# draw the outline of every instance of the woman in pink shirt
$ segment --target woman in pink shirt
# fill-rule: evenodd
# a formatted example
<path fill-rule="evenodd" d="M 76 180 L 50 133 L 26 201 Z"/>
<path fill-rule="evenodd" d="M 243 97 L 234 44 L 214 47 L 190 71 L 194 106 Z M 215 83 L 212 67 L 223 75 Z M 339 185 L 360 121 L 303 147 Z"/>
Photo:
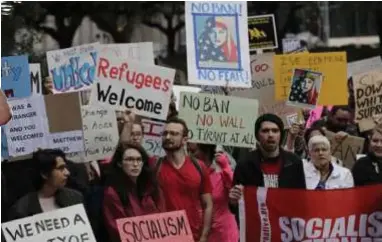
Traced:
<path fill-rule="evenodd" d="M 222 152 L 215 153 L 216 145 L 204 144 L 197 144 L 195 152 L 195 156 L 199 159 L 203 160 L 209 168 L 210 174 L 210 178 L 212 185 L 212 195 L 214 204 L 213 207 L 213 214 L 211 230 L 208 238 L 208 242 L 237 242 L 239 239 L 238 227 L 234 216 L 230 211 L 228 206 L 229 200 L 228 194 L 232 185 L 233 173 L 229 163 L 229 158 Z"/>
<path fill-rule="evenodd" d="M 106 178 L 106 186 L 104 192 L 103 212 L 107 229 L 109 234 L 110 241 L 121 241 L 119 235 L 117 227 L 116 220 L 120 218 L 132 217 L 156 213 L 164 212 L 165 210 L 161 192 L 149 167 L 148 160 L 148 156 L 144 149 L 138 144 L 125 143 L 124 145 L 120 144 L 117 149 L 111 161 L 111 171 Z"/>

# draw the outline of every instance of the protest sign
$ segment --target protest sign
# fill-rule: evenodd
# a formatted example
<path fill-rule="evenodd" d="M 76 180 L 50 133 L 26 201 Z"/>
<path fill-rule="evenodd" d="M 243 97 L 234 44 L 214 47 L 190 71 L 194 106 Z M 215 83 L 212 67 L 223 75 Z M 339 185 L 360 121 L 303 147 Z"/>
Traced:
<path fill-rule="evenodd" d="M 192 93 L 182 92 L 180 102 L 179 117 L 185 120 L 189 129 L 189 138 L 191 142 L 210 144 L 218 144 L 239 147 L 255 147 L 254 125 L 258 115 L 259 104 L 257 100 L 226 96 L 222 96 L 198 93 Z"/>
<path fill-rule="evenodd" d="M 347 105 L 348 101 L 347 85 L 347 81 L 346 77 L 347 73 L 346 69 L 347 67 L 346 52 L 330 52 L 326 53 L 305 53 L 293 54 L 275 55 L 274 58 L 275 84 L 275 96 L 276 100 L 287 100 L 291 85 L 291 82 L 293 74 L 293 70 L 297 68 L 309 70 L 322 73 L 323 76 L 320 95 L 318 105 Z"/>
<path fill-rule="evenodd" d="M 299 48 L 295 50 L 288 52 L 287 54 L 303 53 L 309 53 L 309 52 L 306 46 Z"/>
<path fill-rule="evenodd" d="M 65 154 L 77 155 L 75 154 L 70 154 L 73 153 L 84 152 L 84 146 L 83 131 L 81 130 L 73 130 L 75 131 L 70 131 L 55 133 L 50 133 L 47 137 L 48 147 L 52 149 L 58 149 L 62 150 Z"/>
<path fill-rule="evenodd" d="M 309 117 L 306 123 L 306 128 L 310 128 L 314 122 L 315 122 L 320 119 L 321 119 L 322 114 L 323 110 L 323 106 L 317 106 L 317 107 L 309 112 Z"/>
<path fill-rule="evenodd" d="M 344 166 L 350 169 L 352 169 L 355 162 L 356 162 L 357 158 L 357 154 L 361 154 L 363 150 L 364 146 L 365 139 L 356 136 L 352 136 L 348 135 L 347 137 L 342 140 L 336 140 L 335 137 L 335 133 L 329 131 L 325 131 L 325 135 L 329 140 L 331 144 L 331 150 L 332 156 L 336 157 L 342 161 Z"/>
<path fill-rule="evenodd" d="M 35 96 L 37 97 L 32 97 L 20 99 L 10 100 L 9 103 L 12 108 L 13 117 L 12 118 L 5 127 L 5 130 L 7 139 L 9 156 L 22 156 L 34 152 L 37 148 L 42 147 L 42 148 L 46 146 L 45 140 L 47 133 L 47 125 L 44 100 L 42 96 Z"/>
<path fill-rule="evenodd" d="M 216 2 L 204 1 L 196 2 L 186 1 L 185 8 L 187 47 L 188 80 L 189 84 L 198 85 L 225 86 L 228 80 L 230 87 L 251 87 L 251 80 L 249 55 L 247 13 L 247 2 Z"/>
<path fill-rule="evenodd" d="M 46 114 L 48 118 L 49 132 L 52 133 L 58 133 L 65 132 L 69 131 L 82 130 L 82 123 L 80 106 L 80 98 L 78 92 L 70 92 L 72 93 L 67 93 L 52 95 L 48 95 L 44 96 L 46 109 Z"/>
<path fill-rule="evenodd" d="M 287 53 L 295 51 L 301 48 L 301 41 L 299 39 L 291 38 L 286 38 L 282 39 L 282 47 L 283 53 Z"/>
<path fill-rule="evenodd" d="M 31 92 L 33 96 L 38 95 L 43 95 L 43 90 L 41 73 L 40 64 L 29 64 L 30 73 L 31 91 Z"/>
<path fill-rule="evenodd" d="M 251 68 L 252 88 L 241 89 L 239 88 L 229 88 L 230 95 L 240 97 L 253 99 L 257 99 L 260 105 L 259 108 L 259 115 L 270 112 L 278 114 L 283 120 L 285 125 L 287 125 L 286 115 L 297 113 L 295 107 L 287 106 L 284 101 L 276 101 L 274 98 L 274 90 L 273 57 L 274 53 L 266 53 L 261 55 L 251 55 Z"/>
<path fill-rule="evenodd" d="M 141 42 L 139 43 L 134 43 L 112 44 L 102 44 L 100 47 L 99 54 L 106 55 L 113 55 L 122 59 L 143 62 L 154 65 L 155 64 L 154 59 L 154 51 L 152 42 Z"/>
<path fill-rule="evenodd" d="M 200 87 L 186 86 L 174 85 L 172 90 L 175 97 L 175 102 L 177 110 L 179 110 L 179 106 L 180 94 L 182 92 L 193 92 L 197 93 L 201 91 L 202 89 Z M 203 86 L 206 87 L 208 86 Z"/>
<path fill-rule="evenodd" d="M 117 225 L 121 240 L 121 241 L 132 242 L 171 242 L 175 241 L 188 242 L 194 242 L 191 229 L 185 212 L 184 210 L 180 211 L 176 211 L 142 216 L 117 219 Z"/>
<path fill-rule="evenodd" d="M 7 242 L 76 242 L 96 242 L 93 232 L 83 205 L 81 204 L 42 213 L 36 215 L 8 222 L 2 224 L 2 231 Z"/>
<path fill-rule="evenodd" d="M 142 122 L 144 132 L 143 141 L 143 146 L 150 156 L 154 156 L 161 157 L 165 155 L 165 152 L 162 147 L 162 133 L 164 129 L 165 124 L 164 122 L 160 122 L 147 119 L 143 119 Z"/>
<path fill-rule="evenodd" d="M 97 160 L 101 160 L 112 157 L 114 153 L 115 147 L 117 147 L 119 139 L 119 136 L 115 111 L 101 106 L 95 106 L 91 105 L 82 107 L 82 114 L 83 130 L 85 149 L 85 160 L 88 161 Z"/>
<path fill-rule="evenodd" d="M 375 116 L 382 115 L 382 67 L 369 72 L 363 73 L 353 76 L 353 81 L 355 100 L 355 121 L 357 122 L 361 132 L 373 129 L 376 124 L 374 120 Z"/>
<path fill-rule="evenodd" d="M 137 115 L 154 118 L 162 120 L 166 120 L 167 116 L 173 82 L 176 70 L 168 68 L 151 65 L 147 65 L 140 62 L 134 62 L 129 60 L 121 59 L 109 53 L 106 55 L 101 54 L 98 60 L 97 71 L 96 75 L 97 81 L 93 86 L 89 104 L 95 105 L 102 104 L 115 110 L 133 109 Z"/>
<path fill-rule="evenodd" d="M 329 242 L 352 241 L 372 241 L 377 242 L 381 241 L 382 231 L 382 224 L 381 220 L 382 214 L 382 185 L 375 185 L 349 189 L 327 190 L 320 191 L 297 189 L 280 189 L 249 187 L 244 187 L 244 202 L 240 204 L 240 241 L 247 242 L 257 241 L 264 242 L 321 241 Z"/>
<path fill-rule="evenodd" d="M 265 15 L 254 16 L 248 17 L 248 23 L 249 45 L 250 51 L 262 50 L 269 49 L 274 49 L 278 48 L 278 43 L 275 19 L 273 14 L 269 14 Z"/>
<path fill-rule="evenodd" d="M 77 46 L 65 49 L 55 50 L 47 52 L 47 59 L 49 75 L 52 79 L 53 83 L 53 92 L 57 93 L 74 92 L 89 89 L 94 82 L 97 58 L 97 52 L 99 47 L 99 43 L 93 43 L 91 44 Z"/>
<path fill-rule="evenodd" d="M 10 56 L 8 57 L 1 57 L 1 88 L 7 98 L 22 98 L 26 97 L 31 96 L 31 85 L 29 77 L 29 71 L 28 56 Z"/>
<path fill-rule="evenodd" d="M 286 116 L 287 124 L 288 127 L 290 127 L 294 124 L 299 122 L 298 117 L 299 119 L 298 114 L 299 113 L 294 113 L 296 114 L 291 114 Z"/>
<path fill-rule="evenodd" d="M 369 58 L 357 61 L 351 62 L 347 64 L 347 73 L 349 79 L 352 76 L 367 72 L 373 70 L 378 69 L 382 69 L 382 60 L 380 56 L 376 56 L 376 57 Z"/>

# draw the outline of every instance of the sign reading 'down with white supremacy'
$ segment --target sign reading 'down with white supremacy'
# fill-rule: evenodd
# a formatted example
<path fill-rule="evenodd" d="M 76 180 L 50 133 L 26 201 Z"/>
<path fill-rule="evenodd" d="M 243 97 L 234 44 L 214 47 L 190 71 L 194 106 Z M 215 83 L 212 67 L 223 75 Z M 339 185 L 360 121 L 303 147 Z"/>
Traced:
<path fill-rule="evenodd" d="M 138 115 L 164 120 L 166 119 L 170 100 L 172 87 L 175 74 L 175 69 L 166 68 L 153 65 L 147 65 L 141 62 L 126 61 L 126 59 L 122 59 L 109 54 L 105 55 L 100 55 L 97 66 L 96 77 L 98 81 L 92 88 L 90 103 L 96 105 L 100 103 L 110 107 L 110 108 L 119 110 L 130 109 L 134 109 L 135 113 Z"/>
<path fill-rule="evenodd" d="M 251 78 L 249 54 L 247 8 L 247 2 L 220 2 L 200 1 L 198 2 L 186 1 L 185 6 L 187 50 L 188 80 L 190 84 L 199 85 L 226 86 L 227 80 L 230 87 L 251 87 Z"/>
<path fill-rule="evenodd" d="M 117 124 L 115 111 L 105 107 L 88 105 L 90 106 L 82 106 L 82 117 L 84 138 L 85 148 L 85 157 L 86 161 L 99 160 L 111 157 L 114 153 L 114 149 L 118 144 L 119 136 Z"/>
<path fill-rule="evenodd" d="M 258 114 L 258 101 L 254 99 L 249 99 L 225 96 L 221 96 L 208 94 L 201 94 L 182 92 L 180 104 L 179 117 L 185 120 L 189 129 L 189 135 L 190 141 L 198 143 L 217 144 L 240 147 L 255 147 L 254 124 Z"/>
<path fill-rule="evenodd" d="M 36 96 L 32 97 L 12 100 L 8 101 L 12 109 L 13 116 L 10 122 L 5 127 L 5 131 L 8 143 L 9 155 L 12 156 L 19 156 L 28 154 L 34 152 L 38 147 L 42 147 L 46 145 L 47 126 L 47 122 L 44 101 L 44 96 Z"/>
<path fill-rule="evenodd" d="M 47 59 L 49 74 L 53 82 L 53 92 L 57 93 L 74 92 L 89 89 L 94 82 L 95 68 L 96 70 L 97 52 L 99 47 L 99 43 L 94 43 L 85 45 L 77 46 L 65 49 L 56 50 L 47 52 Z"/>
<path fill-rule="evenodd" d="M 371 130 L 376 125 L 375 120 L 378 117 L 382 115 L 382 69 L 375 69 L 375 70 L 353 76 L 354 93 L 355 97 L 355 120 L 358 124 L 361 131 Z"/>
<path fill-rule="evenodd" d="M 82 204 L 64 208 L 50 212 L 47 212 L 2 224 L 2 230 L 7 242 L 86 242 L 96 242 L 84 208 Z"/>
<path fill-rule="evenodd" d="M 161 157 L 165 155 L 165 152 L 162 147 L 162 133 L 164 129 L 165 123 L 147 119 L 143 119 L 142 122 L 144 132 L 143 141 L 143 146 L 147 152 L 150 156 L 156 156 Z"/>

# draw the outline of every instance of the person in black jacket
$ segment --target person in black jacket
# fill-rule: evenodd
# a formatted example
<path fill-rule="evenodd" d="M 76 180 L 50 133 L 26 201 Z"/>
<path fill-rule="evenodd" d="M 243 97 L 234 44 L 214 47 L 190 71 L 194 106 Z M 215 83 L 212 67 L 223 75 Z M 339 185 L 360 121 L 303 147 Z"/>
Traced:
<path fill-rule="evenodd" d="M 354 165 L 352 170 L 355 186 L 359 186 L 375 184 L 382 184 L 382 124 L 380 124 L 371 131 L 369 138 L 370 142 L 369 147 L 369 152 L 366 156 L 359 159 Z"/>
<path fill-rule="evenodd" d="M 304 189 L 306 187 L 302 160 L 297 156 L 282 149 L 281 145 L 284 127 L 282 120 L 277 115 L 271 114 L 264 114 L 258 118 L 255 124 L 255 134 L 258 141 L 258 145 L 257 149 L 247 153 L 242 160 L 238 161 L 237 166 L 234 172 L 233 187 L 230 191 L 229 197 L 231 210 L 236 210 L 238 201 L 241 198 L 243 186 L 251 186 L 281 188 L 299 188 Z"/>

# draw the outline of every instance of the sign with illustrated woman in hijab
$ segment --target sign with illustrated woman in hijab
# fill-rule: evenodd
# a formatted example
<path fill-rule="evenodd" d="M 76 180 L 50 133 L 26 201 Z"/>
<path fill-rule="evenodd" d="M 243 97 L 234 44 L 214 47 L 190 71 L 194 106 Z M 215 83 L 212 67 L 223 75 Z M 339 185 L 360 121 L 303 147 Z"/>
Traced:
<path fill-rule="evenodd" d="M 238 87 L 247 88 L 251 87 L 251 79 L 249 53 L 249 47 L 247 35 L 247 13 L 246 2 L 236 2 L 232 3 L 226 2 L 209 2 L 186 2 L 186 18 L 187 48 L 189 84 L 217 86 L 226 86 L 228 81 L 230 87 Z"/>
<path fill-rule="evenodd" d="M 322 73 L 310 71 L 311 70 L 295 69 L 293 73 L 292 80 L 292 84 L 288 98 L 287 104 L 294 106 L 297 106 L 303 108 L 309 108 L 314 109 L 317 104 L 320 92 L 321 85 L 322 79 Z"/>

